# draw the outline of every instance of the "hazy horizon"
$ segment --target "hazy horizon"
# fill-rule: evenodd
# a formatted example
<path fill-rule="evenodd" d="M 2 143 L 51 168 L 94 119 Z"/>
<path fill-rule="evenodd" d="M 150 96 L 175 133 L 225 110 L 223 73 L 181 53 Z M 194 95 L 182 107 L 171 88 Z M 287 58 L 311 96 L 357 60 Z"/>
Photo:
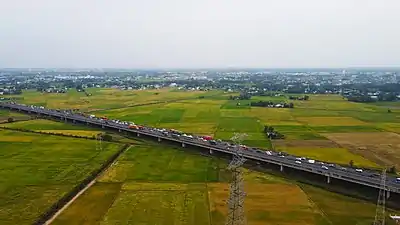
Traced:
<path fill-rule="evenodd" d="M 395 0 L 328 0 L 324 1 L 312 0 L 295 1 L 291 0 L 204 0 L 200 1 L 190 0 L 150 0 L 146 1 L 130 0 L 99 1 L 93 0 L 80 1 L 76 0 L 62 1 L 41 0 L 33 1 L 23 0 L 7 1 L 3 0 L 0 18 L 0 68 L 107 68 L 154 69 L 249 68 L 391 68 L 400 67 L 400 32 L 397 28 L 400 18 L 398 11 L 400 2 Z"/>

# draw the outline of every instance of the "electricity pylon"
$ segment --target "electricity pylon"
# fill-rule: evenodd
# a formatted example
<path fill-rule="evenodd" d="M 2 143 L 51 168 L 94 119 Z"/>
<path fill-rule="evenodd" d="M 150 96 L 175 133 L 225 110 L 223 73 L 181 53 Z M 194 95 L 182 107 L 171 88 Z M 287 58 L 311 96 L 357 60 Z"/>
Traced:
<path fill-rule="evenodd" d="M 244 199 L 246 195 L 244 191 L 243 179 L 242 174 L 241 167 L 246 160 L 243 156 L 240 149 L 240 145 L 242 141 L 248 134 L 240 134 L 236 133 L 231 139 L 234 144 L 235 144 L 234 148 L 235 153 L 232 160 L 227 168 L 232 171 L 232 180 L 230 184 L 230 193 L 228 201 L 228 214 L 227 218 L 226 225 L 245 225 L 246 223 L 245 215 L 244 210 Z"/>
<path fill-rule="evenodd" d="M 386 198 L 388 197 L 386 187 L 386 168 L 385 168 L 382 173 L 380 187 L 379 193 L 376 210 L 375 219 L 373 225 L 385 225 L 385 216 L 386 216 L 385 212 Z"/>
<path fill-rule="evenodd" d="M 102 133 L 98 133 L 96 136 L 96 152 L 98 152 L 98 153 L 102 151 L 103 149 L 102 141 L 103 137 L 102 138 Z"/>

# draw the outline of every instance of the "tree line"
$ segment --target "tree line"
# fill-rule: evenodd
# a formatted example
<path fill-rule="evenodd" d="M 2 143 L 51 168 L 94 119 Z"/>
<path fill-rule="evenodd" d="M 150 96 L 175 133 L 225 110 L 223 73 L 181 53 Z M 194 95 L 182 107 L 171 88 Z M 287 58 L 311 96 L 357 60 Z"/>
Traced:
<path fill-rule="evenodd" d="M 251 102 L 250 104 L 251 106 L 260 107 L 264 107 L 281 108 L 294 108 L 294 104 L 290 102 L 291 103 L 275 103 L 271 101 L 258 101 L 256 102 Z"/>
<path fill-rule="evenodd" d="M 267 137 L 267 138 L 272 139 L 284 139 L 285 137 L 285 136 L 277 131 L 271 126 L 264 125 L 264 130 L 263 130 Z"/>

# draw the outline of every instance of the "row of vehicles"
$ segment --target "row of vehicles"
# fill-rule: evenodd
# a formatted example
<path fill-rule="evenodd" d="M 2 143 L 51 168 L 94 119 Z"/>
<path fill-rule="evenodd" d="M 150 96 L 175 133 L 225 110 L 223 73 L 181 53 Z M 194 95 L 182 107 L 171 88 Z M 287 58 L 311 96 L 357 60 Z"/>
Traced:
<path fill-rule="evenodd" d="M 176 129 L 156 128 L 138 125 L 132 122 L 114 119 L 110 119 L 104 116 L 98 117 L 94 115 L 87 115 L 74 113 L 74 115 L 83 116 L 92 120 L 100 121 L 102 123 L 114 125 L 119 127 L 148 132 L 176 139 L 195 142 L 229 150 L 230 151 L 245 151 L 251 153 L 257 153 L 259 157 L 279 158 L 301 165 L 310 166 L 324 170 L 328 170 L 332 169 L 350 172 L 355 171 L 356 173 L 363 174 L 368 177 L 379 178 L 380 174 L 374 171 L 364 170 L 360 168 L 352 168 L 330 163 L 327 163 L 304 157 L 298 157 L 290 155 L 284 152 L 279 152 L 268 150 L 264 150 L 259 148 L 249 147 L 245 145 L 237 145 L 218 139 L 214 140 L 212 136 L 199 136 L 182 132 Z M 27 106 L 32 109 L 37 110 L 49 110 L 41 106 Z M 54 111 L 65 114 L 72 114 L 72 112 L 68 110 L 51 110 L 49 111 Z M 400 178 L 396 178 L 394 182 L 400 183 Z"/>

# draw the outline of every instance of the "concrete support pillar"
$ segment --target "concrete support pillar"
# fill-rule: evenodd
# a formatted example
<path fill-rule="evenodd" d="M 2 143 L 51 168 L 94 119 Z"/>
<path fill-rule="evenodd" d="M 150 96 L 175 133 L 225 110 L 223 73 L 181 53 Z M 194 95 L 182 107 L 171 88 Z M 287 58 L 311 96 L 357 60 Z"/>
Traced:
<path fill-rule="evenodd" d="M 209 151 L 209 154 L 213 154 L 213 150 L 211 148 Z"/>
<path fill-rule="evenodd" d="M 157 138 L 158 142 L 161 142 L 161 138 L 159 137 Z"/>
<path fill-rule="evenodd" d="M 103 124 L 102 126 L 103 130 L 105 128 Z"/>
<path fill-rule="evenodd" d="M 283 172 L 284 168 L 282 164 L 280 166 L 280 171 Z"/>
<path fill-rule="evenodd" d="M 390 196 L 390 191 L 388 190 L 386 194 L 387 198 L 388 200 Z"/>
<path fill-rule="evenodd" d="M 140 137 L 140 133 L 137 133 L 137 137 Z"/>
<path fill-rule="evenodd" d="M 118 129 L 118 132 L 121 132 L 121 129 Z"/>
<path fill-rule="evenodd" d="M 327 176 L 327 183 L 330 184 L 331 180 L 331 178 L 328 174 Z"/>
<path fill-rule="evenodd" d="M 185 143 L 182 142 L 182 146 L 183 148 L 186 147 Z"/>
<path fill-rule="evenodd" d="M 76 121 L 75 120 L 72 121 L 75 125 Z"/>

